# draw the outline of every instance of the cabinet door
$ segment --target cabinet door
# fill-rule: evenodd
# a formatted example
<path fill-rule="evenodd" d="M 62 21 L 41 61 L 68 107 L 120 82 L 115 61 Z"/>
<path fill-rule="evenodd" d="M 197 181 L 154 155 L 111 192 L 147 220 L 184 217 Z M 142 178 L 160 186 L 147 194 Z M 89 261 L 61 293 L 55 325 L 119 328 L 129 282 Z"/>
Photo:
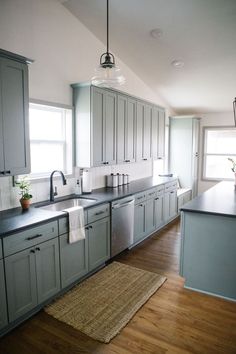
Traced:
<path fill-rule="evenodd" d="M 2 95 L 0 94 L 0 174 L 4 173 L 5 171 L 4 155 L 3 136 L 3 124 L 2 107 Z M 0 61 L 0 74 L 1 72 L 1 59 Z M 0 86 L 0 92 L 1 94 L 1 84 Z"/>
<path fill-rule="evenodd" d="M 156 226 L 155 219 L 155 211 L 154 204 L 154 200 L 153 198 L 146 201 L 146 234 L 149 234 L 154 231 Z"/>
<path fill-rule="evenodd" d="M 104 148 L 103 150 L 104 152 L 103 161 L 109 164 L 115 164 L 116 162 L 116 94 L 115 94 L 111 92 L 106 92 L 105 97 L 105 114 L 103 124 L 104 130 L 104 137 L 103 144 Z"/>
<path fill-rule="evenodd" d="M 125 161 L 128 162 L 134 162 L 135 160 L 135 130 L 136 110 L 136 100 L 134 100 L 130 98 L 128 98 L 127 105 L 127 118 L 125 128 Z"/>
<path fill-rule="evenodd" d="M 158 123 L 159 121 L 158 128 L 158 158 L 164 158 L 165 152 L 165 111 L 161 110 L 159 110 L 158 117 Z"/>
<path fill-rule="evenodd" d="M 164 224 L 164 196 L 159 196 L 155 198 L 154 211 L 155 209 L 155 228 L 157 229 L 162 225 Z"/>
<path fill-rule="evenodd" d="M 136 160 L 137 162 L 142 160 L 143 156 L 143 129 L 144 121 L 145 109 L 145 105 L 143 102 L 139 101 L 137 103 L 136 128 L 136 141 L 135 145 L 136 155 Z"/>
<path fill-rule="evenodd" d="M 68 244 L 68 234 L 60 235 L 60 256 L 61 274 L 61 278 L 62 288 L 63 288 L 71 284 L 80 278 L 88 272 L 88 239 L 87 234 L 85 239 L 72 244 Z"/>
<path fill-rule="evenodd" d="M 0 299 L 0 330 L 8 324 L 7 313 L 6 295 L 5 282 L 4 273 L 3 260 L 0 260 Z"/>
<path fill-rule="evenodd" d="M 2 100 L 3 143 L 4 149 L 5 173 L 10 175 L 25 174 L 30 172 L 29 138 L 28 105 L 29 101 L 28 94 L 28 68 L 26 64 L 20 63 L 9 59 L 1 58 L 1 78 Z"/>
<path fill-rule="evenodd" d="M 176 216 L 177 214 L 177 192 L 175 191 L 171 191 L 170 194 L 169 204 L 170 206 L 169 214 L 170 218 L 172 218 Z"/>
<path fill-rule="evenodd" d="M 151 142 L 152 150 L 152 156 L 154 160 L 158 159 L 158 148 L 159 134 L 159 130 L 158 113 L 158 108 L 156 107 L 152 107 L 152 121 L 151 130 L 152 138 Z"/>
<path fill-rule="evenodd" d="M 37 305 L 37 295 L 35 259 L 35 253 L 34 249 L 28 249 L 5 258 L 5 266 L 6 280 L 7 296 L 9 319 L 10 323 L 26 313 Z"/>
<path fill-rule="evenodd" d="M 93 160 L 92 162 L 93 166 L 99 166 L 104 163 L 103 158 L 103 144 L 104 136 L 103 121 L 105 114 L 105 92 L 99 88 L 93 87 L 92 90 L 92 98 L 91 96 L 92 104 L 92 108 L 91 106 L 92 112 L 92 132 L 93 136 L 92 143 L 92 148 Z"/>
<path fill-rule="evenodd" d="M 90 271 L 103 264 L 106 260 L 110 258 L 110 218 L 104 218 L 89 225 L 88 226 L 89 230 L 88 235 L 88 255 L 89 271 Z"/>
<path fill-rule="evenodd" d="M 36 264 L 37 283 L 38 295 L 38 304 L 46 300 L 55 294 L 60 291 L 60 277 L 59 260 L 59 256 L 58 237 L 49 241 L 40 244 L 35 248 Z"/>
<path fill-rule="evenodd" d="M 143 149 L 142 158 L 143 160 L 147 160 L 151 158 L 151 119 L 152 107 L 149 105 L 145 104 L 145 112 L 143 128 Z"/>
<path fill-rule="evenodd" d="M 146 202 L 135 205 L 134 214 L 134 242 L 136 242 L 142 239 L 145 235 L 145 203 Z"/>
<path fill-rule="evenodd" d="M 122 95 L 118 95 L 117 100 L 117 163 L 123 163 L 125 160 L 125 125 L 127 113 L 127 97 Z"/>

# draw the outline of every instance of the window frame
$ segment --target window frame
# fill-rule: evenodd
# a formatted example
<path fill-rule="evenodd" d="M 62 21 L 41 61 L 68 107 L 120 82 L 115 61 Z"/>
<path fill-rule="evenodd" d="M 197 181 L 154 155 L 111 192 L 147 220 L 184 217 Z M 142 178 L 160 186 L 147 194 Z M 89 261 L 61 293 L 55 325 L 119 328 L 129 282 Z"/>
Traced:
<path fill-rule="evenodd" d="M 235 157 L 235 153 L 233 154 L 225 154 L 215 153 L 217 154 L 210 153 L 206 153 L 207 141 L 207 132 L 211 130 L 215 131 L 224 130 L 235 130 L 236 132 L 236 127 L 234 126 L 204 126 L 203 129 L 203 143 L 202 162 L 202 181 L 210 181 L 214 182 L 219 181 L 230 181 L 234 179 L 233 175 L 232 178 L 220 178 L 206 177 L 206 157 L 209 156 L 216 156 Z"/>
<path fill-rule="evenodd" d="M 75 127 L 74 106 L 63 104 L 52 102 L 41 100 L 35 99 L 31 99 L 30 97 L 29 104 L 29 109 L 31 103 L 41 105 L 48 106 L 50 110 L 51 107 L 66 109 L 70 109 L 72 112 L 72 116 L 71 127 L 72 125 L 71 142 L 72 162 L 72 173 L 64 173 L 67 178 L 73 178 L 75 175 L 75 145 L 74 147 L 75 139 Z M 41 182 L 48 181 L 50 177 L 50 173 L 47 177 L 46 175 L 38 176 L 40 175 L 33 177 L 30 172 L 28 175 L 30 181 L 33 182 Z M 50 144 L 50 140 L 46 140 L 44 141 Z M 61 176 L 54 175 L 56 179 L 60 177 Z M 41 142 L 44 140 L 37 140 Z M 56 142 L 56 140 L 52 142 L 52 143 Z M 63 142 L 60 139 L 59 142 Z M 30 146 L 31 144 L 31 139 L 30 141 Z"/>

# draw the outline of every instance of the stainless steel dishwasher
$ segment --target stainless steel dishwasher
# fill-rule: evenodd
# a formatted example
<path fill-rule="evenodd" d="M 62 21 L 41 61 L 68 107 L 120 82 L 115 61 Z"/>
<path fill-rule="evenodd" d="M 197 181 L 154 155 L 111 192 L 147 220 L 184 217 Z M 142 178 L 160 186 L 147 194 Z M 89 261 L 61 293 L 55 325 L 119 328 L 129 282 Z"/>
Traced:
<path fill-rule="evenodd" d="M 127 248 L 133 243 L 134 223 L 134 196 L 129 196 L 116 201 L 112 202 L 112 226 L 111 249 L 111 258 Z"/>

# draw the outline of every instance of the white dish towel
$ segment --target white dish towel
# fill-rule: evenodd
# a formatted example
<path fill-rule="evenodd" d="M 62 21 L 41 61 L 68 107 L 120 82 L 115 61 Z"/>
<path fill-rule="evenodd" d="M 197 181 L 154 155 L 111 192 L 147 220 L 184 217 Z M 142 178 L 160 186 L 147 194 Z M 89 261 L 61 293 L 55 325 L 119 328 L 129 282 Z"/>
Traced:
<path fill-rule="evenodd" d="M 84 212 L 83 207 L 79 206 L 75 206 L 67 209 L 62 210 L 65 211 L 69 214 L 69 243 L 74 243 L 80 240 L 85 239 L 84 217 Z"/>

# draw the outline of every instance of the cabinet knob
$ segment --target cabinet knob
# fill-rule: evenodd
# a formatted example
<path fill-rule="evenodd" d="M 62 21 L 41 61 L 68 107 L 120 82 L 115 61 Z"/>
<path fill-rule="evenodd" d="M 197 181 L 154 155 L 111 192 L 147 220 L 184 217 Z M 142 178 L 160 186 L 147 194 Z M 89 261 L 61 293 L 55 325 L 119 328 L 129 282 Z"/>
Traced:
<path fill-rule="evenodd" d="M 36 251 L 40 251 L 40 247 L 36 247 Z"/>
<path fill-rule="evenodd" d="M 30 253 L 35 253 L 35 250 L 31 249 L 33 250 L 30 250 Z"/>
<path fill-rule="evenodd" d="M 90 224 L 89 228 L 92 229 L 93 228 Z"/>

